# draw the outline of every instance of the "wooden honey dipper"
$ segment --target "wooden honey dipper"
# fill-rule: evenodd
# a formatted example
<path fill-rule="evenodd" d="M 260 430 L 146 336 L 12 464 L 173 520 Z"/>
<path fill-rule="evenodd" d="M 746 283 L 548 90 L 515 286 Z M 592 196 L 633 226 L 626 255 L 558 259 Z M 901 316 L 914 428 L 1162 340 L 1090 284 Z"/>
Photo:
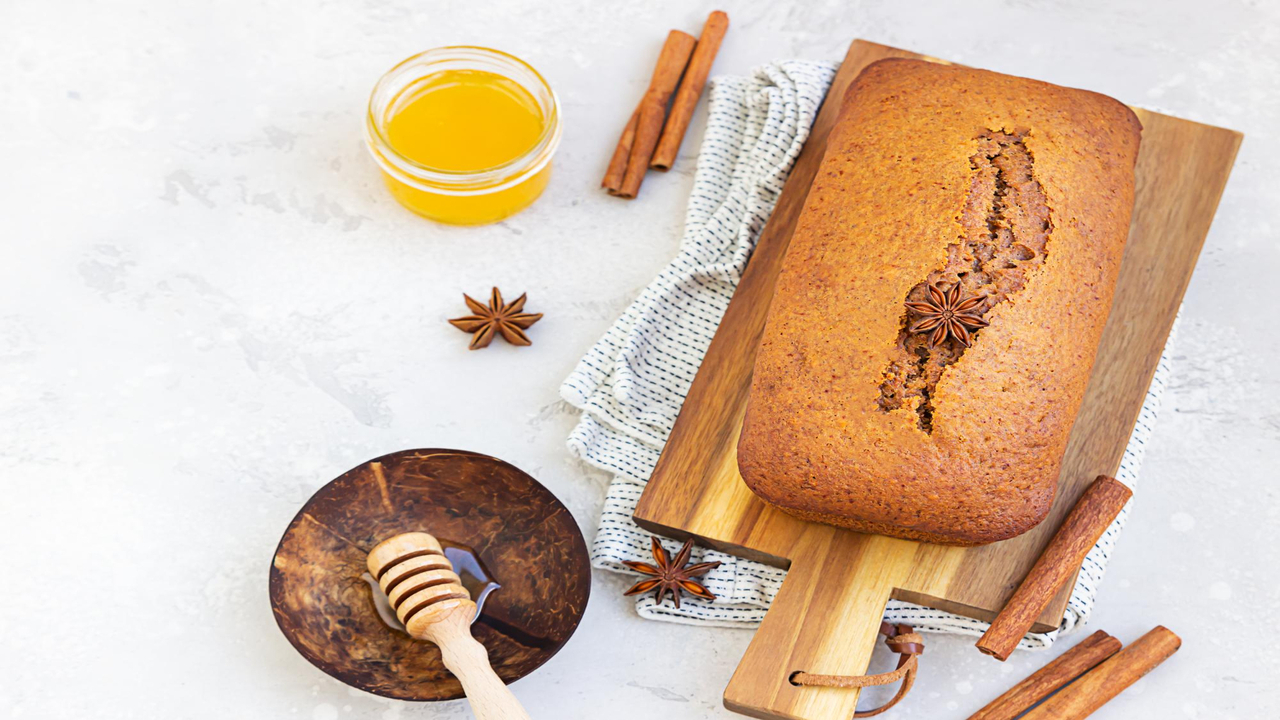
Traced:
<path fill-rule="evenodd" d="M 390 604 L 410 636 L 432 642 L 440 647 L 444 664 L 460 680 L 477 720 L 529 720 L 528 714 L 490 665 L 486 649 L 471 636 L 470 627 L 477 608 L 436 538 L 426 532 L 412 532 L 395 536 L 380 543 L 369 554 L 367 563 L 369 571 L 386 594 Z"/>

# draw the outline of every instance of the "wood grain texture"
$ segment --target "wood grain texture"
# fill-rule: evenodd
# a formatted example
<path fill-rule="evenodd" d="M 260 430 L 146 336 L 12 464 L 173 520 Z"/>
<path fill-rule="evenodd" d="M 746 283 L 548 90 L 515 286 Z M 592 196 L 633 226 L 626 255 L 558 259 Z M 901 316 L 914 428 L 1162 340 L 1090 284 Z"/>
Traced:
<path fill-rule="evenodd" d="M 574 632 L 583 614 L 590 590 L 590 570 L 585 542 L 571 514 L 549 491 L 520 469 L 495 458 L 459 450 L 411 450 L 390 454 L 353 469 L 319 489 L 290 523 L 273 557 L 269 586 L 272 609 L 282 633 L 307 660 L 340 681 L 377 695 L 406 700 L 448 700 L 463 697 L 462 685 L 446 667 L 438 647 L 413 638 L 380 619 L 370 584 L 364 578 L 368 554 L 379 542 L 405 532 L 426 531 L 443 541 L 471 546 L 501 587 L 488 596 L 471 632 L 486 650 L 496 674 L 508 683 L 527 675 L 552 657 Z"/>
<path fill-rule="evenodd" d="M 790 569 L 779 595 L 725 693 L 728 707 L 757 717 L 818 718 L 852 714 L 857 691 L 791 687 L 786 678 L 796 670 L 828 674 L 857 674 L 865 671 L 884 604 L 892 597 L 989 621 L 1007 601 L 1089 482 L 1100 474 L 1115 475 L 1242 139 L 1240 133 L 1135 109 L 1145 128 L 1137 168 L 1136 202 L 1113 305 L 1088 388 L 1064 458 L 1055 505 L 1042 525 L 1017 538 L 978 548 L 953 548 L 880 538 L 813 525 L 771 509 L 753 495 L 738 475 L 735 450 L 756 352 L 781 261 L 835 121 L 839 103 L 825 103 L 694 382 L 662 456 L 638 506 L 635 520 L 649 530 L 681 538 L 694 536 L 709 546 Z M 827 97 L 837 99 L 866 64 L 887 57 L 932 58 L 863 41 L 854 41 Z M 1061 621 L 1072 582 L 1068 584 L 1040 616 L 1033 630 L 1051 630 Z"/>

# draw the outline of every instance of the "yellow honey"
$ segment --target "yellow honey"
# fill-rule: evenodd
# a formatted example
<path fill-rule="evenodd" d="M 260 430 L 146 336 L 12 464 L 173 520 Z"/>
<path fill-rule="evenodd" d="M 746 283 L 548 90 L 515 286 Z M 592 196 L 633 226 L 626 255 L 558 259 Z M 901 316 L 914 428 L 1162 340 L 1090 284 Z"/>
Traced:
<path fill-rule="evenodd" d="M 536 200 L 548 184 L 552 157 L 560 139 L 559 108 L 554 93 L 532 68 L 515 57 L 486 48 L 452 47 L 436 49 L 406 60 L 382 78 L 371 97 L 367 122 L 367 142 L 393 196 L 411 211 L 440 222 L 465 225 L 495 222 L 518 212 Z"/>

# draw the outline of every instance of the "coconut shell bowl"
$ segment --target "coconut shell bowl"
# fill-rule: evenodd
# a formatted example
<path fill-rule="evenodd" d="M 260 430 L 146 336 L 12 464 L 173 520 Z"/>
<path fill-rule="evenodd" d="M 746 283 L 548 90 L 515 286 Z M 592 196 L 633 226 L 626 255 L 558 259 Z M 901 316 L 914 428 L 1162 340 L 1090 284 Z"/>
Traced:
<path fill-rule="evenodd" d="M 463 698 L 462 685 L 444 665 L 437 645 L 410 637 L 395 620 L 365 568 L 370 551 L 383 540 L 405 532 L 427 532 L 439 538 L 450 554 L 473 555 L 498 587 L 485 595 L 470 632 L 486 648 L 492 668 L 506 684 L 525 676 L 551 658 L 573 634 L 585 609 L 591 584 L 586 544 L 571 514 L 546 488 L 520 469 L 495 458 L 467 451 L 431 449 L 396 452 L 356 467 L 319 489 L 290 523 L 276 550 L 270 573 L 270 599 L 277 623 L 289 642 L 311 663 L 344 683 L 381 696 L 418 702 Z"/>

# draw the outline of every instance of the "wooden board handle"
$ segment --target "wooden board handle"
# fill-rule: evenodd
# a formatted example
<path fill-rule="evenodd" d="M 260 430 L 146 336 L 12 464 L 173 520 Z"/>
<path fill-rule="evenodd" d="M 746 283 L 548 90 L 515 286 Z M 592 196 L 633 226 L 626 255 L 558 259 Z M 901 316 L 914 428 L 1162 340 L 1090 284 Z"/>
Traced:
<path fill-rule="evenodd" d="M 814 525 L 805 531 L 795 549 L 791 566 L 779 592 L 726 689 L 723 702 L 729 710 L 760 718 L 819 719 L 853 716 L 860 692 L 855 689 L 796 686 L 789 679 L 798 671 L 830 675 L 860 675 L 866 672 L 877 638 L 885 607 L 894 589 L 906 579 L 917 547 L 915 543 Z"/>

